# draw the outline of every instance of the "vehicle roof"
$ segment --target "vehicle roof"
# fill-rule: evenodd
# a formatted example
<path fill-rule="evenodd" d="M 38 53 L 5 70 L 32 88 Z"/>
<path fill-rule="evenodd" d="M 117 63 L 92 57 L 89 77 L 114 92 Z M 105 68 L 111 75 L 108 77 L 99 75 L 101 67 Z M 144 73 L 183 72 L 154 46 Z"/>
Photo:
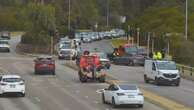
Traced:
<path fill-rule="evenodd" d="M 45 55 L 41 55 L 41 56 L 36 57 L 38 58 L 53 58 L 53 56 Z"/>
<path fill-rule="evenodd" d="M 21 78 L 21 76 L 17 75 L 0 75 L 1 76 L 3 77 L 1 78 Z"/>

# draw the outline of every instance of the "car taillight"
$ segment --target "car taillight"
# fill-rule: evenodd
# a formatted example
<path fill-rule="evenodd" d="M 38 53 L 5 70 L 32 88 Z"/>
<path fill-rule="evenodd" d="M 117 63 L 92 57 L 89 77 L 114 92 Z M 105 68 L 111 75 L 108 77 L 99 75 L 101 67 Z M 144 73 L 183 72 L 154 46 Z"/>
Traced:
<path fill-rule="evenodd" d="M 117 93 L 118 96 L 122 96 L 126 94 L 123 93 Z"/>
<path fill-rule="evenodd" d="M 0 85 L 4 86 L 8 84 L 5 83 L 0 83 Z"/>

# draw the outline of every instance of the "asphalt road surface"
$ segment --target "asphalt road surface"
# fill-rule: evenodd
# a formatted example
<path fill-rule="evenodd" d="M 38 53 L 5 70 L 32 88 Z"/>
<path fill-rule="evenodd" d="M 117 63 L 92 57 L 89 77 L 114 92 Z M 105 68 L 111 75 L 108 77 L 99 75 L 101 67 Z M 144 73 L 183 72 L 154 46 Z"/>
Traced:
<path fill-rule="evenodd" d="M 153 84 L 145 84 L 143 78 L 144 68 L 135 66 L 137 67 L 123 66 L 113 65 L 110 70 L 110 74 L 119 79 L 122 81 L 128 81 L 126 82 L 137 84 L 145 89 L 150 91 L 159 95 L 173 100 L 191 108 L 194 109 L 194 82 L 189 80 L 181 79 L 181 82 L 179 87 L 171 86 L 156 86 Z M 107 51 L 111 51 L 111 45 L 110 41 L 104 40 L 105 41 L 96 42 L 89 44 L 84 44 L 84 47 L 82 48 L 86 48 L 86 47 L 90 50 L 94 50 L 92 49 L 97 48 L 100 50 L 107 52 Z"/>
<path fill-rule="evenodd" d="M 12 49 L 10 53 L 0 53 L 0 67 L 10 72 L 10 74 L 19 74 L 25 79 L 26 83 L 26 97 L 23 98 L 14 96 L 8 96 L 0 97 L 0 110 L 113 110 L 110 105 L 106 105 L 102 104 L 101 98 L 100 94 L 95 91 L 107 87 L 107 84 L 97 83 L 88 83 L 84 84 L 80 83 L 78 79 L 77 72 L 69 68 L 64 66 L 64 61 L 56 61 L 56 76 L 48 75 L 34 75 L 33 64 L 33 57 L 30 57 L 22 55 L 18 55 L 15 51 L 15 47 L 19 41 L 19 37 L 15 37 L 10 41 Z M 117 108 L 117 110 L 129 109 L 140 110 L 163 110 L 159 107 L 146 101 L 145 102 L 144 108 L 126 107 Z"/>

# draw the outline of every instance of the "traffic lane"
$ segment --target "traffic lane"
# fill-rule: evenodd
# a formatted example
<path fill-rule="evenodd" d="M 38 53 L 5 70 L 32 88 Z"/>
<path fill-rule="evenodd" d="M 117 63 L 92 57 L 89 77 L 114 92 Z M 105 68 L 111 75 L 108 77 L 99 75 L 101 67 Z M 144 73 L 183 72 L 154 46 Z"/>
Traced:
<path fill-rule="evenodd" d="M 82 87 L 79 89 L 83 89 L 83 91 L 84 93 L 86 89 L 85 88 L 85 87 L 91 89 L 91 90 L 92 91 L 87 94 L 92 94 L 88 96 L 93 96 L 97 93 L 93 92 L 95 91 L 106 88 L 107 87 L 109 86 L 106 84 L 95 82 L 81 83 L 80 82 L 78 79 L 77 71 L 74 70 L 70 68 L 63 66 L 64 64 L 64 62 L 59 61 L 59 64 L 57 66 L 59 70 L 63 71 L 62 73 L 64 74 L 57 74 L 57 76 L 63 80 L 63 79 L 68 80 L 72 80 L 72 83 L 78 86 L 78 87 Z M 143 110 L 149 110 L 151 109 L 156 110 L 160 110 L 163 108 L 158 107 L 155 105 L 146 101 L 145 102 Z M 99 95 L 95 97 L 92 97 L 95 99 L 92 99 L 98 101 L 96 102 L 101 102 L 101 94 L 97 94 Z M 130 108 L 133 109 L 140 109 L 138 108 Z M 107 106 L 110 108 L 110 105 Z M 97 99 L 95 98 L 97 97 Z M 68 76 L 70 77 L 67 77 Z M 76 88 L 77 90 L 77 87 Z"/>
<path fill-rule="evenodd" d="M 71 86 L 68 82 L 64 83 L 63 81 L 59 81 L 56 77 L 50 76 L 42 76 L 36 75 L 38 76 L 33 75 L 33 69 L 31 69 L 32 65 L 33 64 L 22 63 L 18 62 L 16 63 L 12 63 L 12 70 L 10 71 L 20 73 L 20 75 L 24 77 L 27 82 L 27 97 L 31 100 L 35 99 L 37 102 L 35 105 L 45 110 L 74 110 L 79 109 L 88 110 L 95 109 L 93 110 L 98 110 L 98 109 L 92 106 L 82 99 L 79 99 L 79 97 L 73 96 L 75 95 L 71 92 L 69 92 L 69 85 L 71 88 Z M 19 103 L 22 101 L 19 101 L 15 102 L 15 105 L 21 105 L 21 106 L 25 103 Z M 63 85 L 68 85 L 67 87 Z M 17 67 L 20 66 L 20 68 Z M 24 110 L 21 108 L 20 108 L 20 109 Z"/>
<path fill-rule="evenodd" d="M 100 51 L 104 52 L 109 53 L 113 52 L 113 46 L 112 48 L 111 44 L 109 40 L 100 40 L 102 41 L 97 41 L 90 43 L 83 43 L 81 46 L 83 51 L 84 50 L 94 51 L 95 47 L 96 48 Z"/>
<path fill-rule="evenodd" d="M 121 80 L 121 81 L 125 81 L 131 83 L 135 83 L 139 85 L 145 89 L 164 97 L 174 100 L 183 104 L 190 107 L 194 108 L 193 101 L 194 103 L 194 90 L 192 89 L 194 86 L 194 82 L 188 80 L 182 79 L 179 87 L 171 86 L 157 86 L 153 84 L 145 84 L 144 81 L 143 77 L 144 69 L 143 67 L 136 67 L 124 66 L 112 65 L 110 72 L 113 76 Z"/>
<path fill-rule="evenodd" d="M 11 37 L 10 41 L 9 39 L 10 48 L 10 52 L 9 53 L 5 52 L 0 52 L 0 57 L 6 57 L 17 56 L 17 54 L 15 50 L 16 50 L 16 47 L 19 42 L 20 42 L 21 37 L 19 36 L 14 36 L 16 37 Z"/>

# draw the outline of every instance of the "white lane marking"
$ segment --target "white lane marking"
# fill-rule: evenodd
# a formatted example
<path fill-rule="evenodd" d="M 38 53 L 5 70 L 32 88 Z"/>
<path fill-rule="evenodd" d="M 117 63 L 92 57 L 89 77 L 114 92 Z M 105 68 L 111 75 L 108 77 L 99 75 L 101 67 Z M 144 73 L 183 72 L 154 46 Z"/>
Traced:
<path fill-rule="evenodd" d="M 179 87 L 185 91 L 194 93 L 194 90 L 192 89 L 187 88 L 183 87 Z"/>
<path fill-rule="evenodd" d="M 22 100 L 21 100 L 25 107 L 26 106 L 28 109 L 29 110 L 41 110 L 39 107 L 28 99 L 26 98 L 22 98 Z"/>
<path fill-rule="evenodd" d="M 99 89 L 95 92 L 99 94 L 100 94 L 104 92 L 104 89 Z"/>
<path fill-rule="evenodd" d="M 98 101 L 94 101 L 95 104 L 99 104 L 99 102 Z"/>
<path fill-rule="evenodd" d="M 86 99 L 90 98 L 88 97 L 90 96 L 85 96 Z"/>
<path fill-rule="evenodd" d="M 41 102 L 40 98 L 36 97 L 33 98 L 38 102 Z"/>
<path fill-rule="evenodd" d="M 3 99 L 0 99 L 0 104 L 3 109 L 4 110 L 20 110 L 22 109 L 18 108 L 18 106 L 9 99 L 5 98 L 1 98 Z"/>

